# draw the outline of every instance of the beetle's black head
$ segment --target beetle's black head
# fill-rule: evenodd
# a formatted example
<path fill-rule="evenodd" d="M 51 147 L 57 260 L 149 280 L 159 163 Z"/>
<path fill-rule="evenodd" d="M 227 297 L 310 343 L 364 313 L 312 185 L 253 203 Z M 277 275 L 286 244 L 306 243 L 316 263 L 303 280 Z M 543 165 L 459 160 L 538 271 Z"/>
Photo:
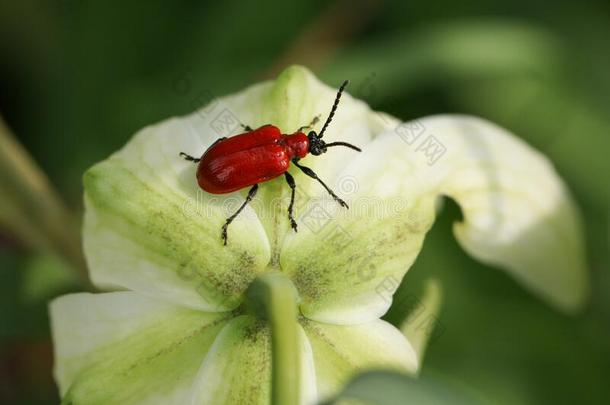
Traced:
<path fill-rule="evenodd" d="M 308 134 L 309 144 L 309 151 L 312 155 L 317 156 L 327 152 L 327 147 L 338 146 L 345 146 L 360 152 L 362 150 L 355 146 L 345 142 L 339 142 L 325 143 L 322 139 L 325 131 L 332 120 L 338 106 L 343 91 L 348 84 L 348 81 L 344 81 L 342 85 L 339 89 L 334 103 L 327 119 L 322 129 L 319 134 L 314 131 L 310 131 Z"/>
<path fill-rule="evenodd" d="M 339 146 L 343 146 L 348 147 L 361 153 L 361 149 L 355 146 L 345 142 L 340 142 L 325 143 L 315 131 L 311 131 L 308 133 L 309 145 L 309 151 L 312 155 L 317 156 L 327 152 L 327 147 Z"/>
<path fill-rule="evenodd" d="M 317 156 L 322 154 L 327 151 L 326 144 L 317 134 L 315 131 L 311 131 L 308 133 L 309 145 L 309 151 L 312 155 Z"/>

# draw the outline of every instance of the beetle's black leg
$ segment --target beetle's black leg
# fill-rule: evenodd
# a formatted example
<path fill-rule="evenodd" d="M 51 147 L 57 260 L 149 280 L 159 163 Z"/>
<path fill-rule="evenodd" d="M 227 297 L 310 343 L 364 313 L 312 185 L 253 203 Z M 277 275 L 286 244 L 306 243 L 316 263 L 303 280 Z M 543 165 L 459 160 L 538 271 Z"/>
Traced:
<path fill-rule="evenodd" d="M 249 191 L 245 201 L 244 202 L 235 213 L 228 218 L 222 228 L 222 237 L 225 246 L 227 243 L 227 229 L 229 225 L 239 214 L 252 199 L 253 199 L 257 192 L 258 184 L 255 184 Z"/>
<path fill-rule="evenodd" d="M 183 152 L 180 152 L 179 156 L 183 157 L 185 160 L 197 163 L 200 161 L 200 158 L 196 158 Z"/>
<path fill-rule="evenodd" d="M 297 224 L 293 217 L 293 209 L 295 197 L 295 193 L 296 185 L 293 177 L 289 172 L 285 172 L 285 177 L 288 184 L 291 189 L 291 196 L 290 203 L 288 209 L 288 214 L 292 229 L 296 232 L 297 232 Z"/>
<path fill-rule="evenodd" d="M 183 152 L 179 152 L 179 156 L 183 157 L 185 160 L 197 163 L 202 159 L 200 158 L 196 158 Z M 221 137 L 211 144 L 206 150 L 206 152 L 213 146 L 218 143 L 228 138 L 226 137 Z"/>
<path fill-rule="evenodd" d="M 300 127 L 296 132 L 302 132 L 303 130 L 312 128 L 319 120 L 320 119 L 320 115 L 316 115 L 312 120 L 309 125 Z"/>
<path fill-rule="evenodd" d="M 222 141 L 227 139 L 227 137 L 223 137 L 219 138 L 215 141 L 209 146 L 204 153 L 205 155 L 205 152 L 206 152 L 215 145 Z"/>
<path fill-rule="evenodd" d="M 253 131 L 253 128 L 248 125 L 243 125 L 245 124 L 240 123 L 240 125 L 245 131 L 249 132 Z"/>
<path fill-rule="evenodd" d="M 318 181 L 327 191 L 334 199 L 336 201 L 342 206 L 346 208 L 350 207 L 332 191 L 317 175 L 313 170 L 307 167 L 303 166 L 299 164 L 297 159 L 293 159 L 292 162 L 302 171 L 308 176 Z"/>

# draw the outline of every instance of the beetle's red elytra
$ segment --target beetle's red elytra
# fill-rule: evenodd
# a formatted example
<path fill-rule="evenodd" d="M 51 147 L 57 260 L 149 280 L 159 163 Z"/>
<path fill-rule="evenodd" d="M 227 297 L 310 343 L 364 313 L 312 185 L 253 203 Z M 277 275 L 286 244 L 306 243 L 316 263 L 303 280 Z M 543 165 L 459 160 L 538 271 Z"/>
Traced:
<path fill-rule="evenodd" d="M 291 198 L 288 210 L 288 215 L 292 228 L 297 232 L 297 224 L 293 217 L 293 209 L 296 185 L 293 177 L 288 171 L 291 162 L 308 176 L 318 181 L 341 206 L 348 208 L 347 204 L 336 195 L 311 169 L 300 164 L 299 160 L 310 154 L 316 156 L 326 153 L 328 147 L 345 146 L 360 152 L 360 148 L 345 142 L 325 143 L 322 138 L 336 111 L 343 91 L 349 82 L 345 80 L 339 89 L 326 122 L 319 134 L 312 130 L 306 135 L 302 131 L 313 126 L 318 120 L 318 116 L 307 126 L 301 127 L 291 134 L 283 134 L 279 128 L 270 124 L 264 125 L 254 130 L 248 126 L 242 125 L 246 132 L 231 137 L 217 139 L 198 159 L 183 152 L 179 154 L 187 160 L 198 164 L 196 177 L 198 184 L 204 191 L 214 194 L 223 194 L 233 192 L 247 187 L 251 187 L 244 202 L 233 215 L 228 218 L 222 228 L 221 236 L 225 245 L 227 244 L 227 230 L 229 225 L 254 197 L 258 189 L 259 184 L 284 175 L 291 190 Z"/>
<path fill-rule="evenodd" d="M 205 191 L 214 194 L 220 194 L 229 193 L 252 185 L 270 180 L 283 174 L 288 170 L 292 159 L 305 157 L 309 148 L 309 141 L 306 135 L 301 132 L 289 135 L 284 134 L 274 125 L 265 125 L 255 130 L 234 136 L 220 141 L 207 150 L 199 162 L 197 173 L 198 184 Z"/>

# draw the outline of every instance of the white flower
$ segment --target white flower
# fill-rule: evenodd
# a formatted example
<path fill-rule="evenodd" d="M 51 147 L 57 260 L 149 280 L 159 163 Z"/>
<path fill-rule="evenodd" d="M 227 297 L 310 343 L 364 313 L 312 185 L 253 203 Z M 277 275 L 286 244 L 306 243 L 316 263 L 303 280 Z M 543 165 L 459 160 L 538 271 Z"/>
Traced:
<path fill-rule="evenodd" d="M 391 295 L 414 261 L 433 222 L 438 197 L 444 194 L 458 201 L 465 218 L 453 228 L 463 249 L 482 261 L 505 268 L 528 288 L 564 311 L 580 308 L 587 293 L 586 269 L 577 213 L 567 192 L 548 160 L 505 130 L 476 117 L 440 115 L 401 124 L 396 118 L 372 111 L 364 103 L 345 94 L 324 139 L 347 141 L 364 149 L 362 153 L 336 147 L 323 156 L 307 156 L 301 163 L 315 170 L 351 207 L 347 210 L 337 207 L 318 183 L 291 167 L 298 189 L 296 211 L 299 233 L 291 231 L 286 210 L 290 190 L 282 177 L 262 184 L 255 199 L 229 227 L 229 244 L 223 247 L 219 232 L 232 206 L 243 201 L 245 191 L 219 196 L 199 191 L 195 178 L 196 165 L 179 158 L 180 151 L 199 156 L 217 138 L 239 132 L 237 121 L 256 127 L 270 122 L 289 134 L 320 114 L 324 121 L 337 90 L 321 83 L 304 67 L 290 67 L 274 81 L 257 84 L 237 94 L 219 99 L 189 116 L 171 119 L 141 130 L 122 150 L 90 169 L 84 177 L 86 210 L 84 232 L 86 254 L 93 282 L 101 288 L 127 291 L 63 296 L 52 303 L 51 312 L 56 354 L 56 376 L 65 404 L 202 404 L 269 403 L 271 370 L 270 333 L 267 325 L 243 304 L 245 292 L 260 274 L 281 273 L 291 280 L 298 294 L 302 401 L 308 404 L 337 392 L 348 378 L 361 369 L 383 367 L 414 373 L 420 363 L 415 348 L 397 328 L 379 319 L 391 306 Z"/>

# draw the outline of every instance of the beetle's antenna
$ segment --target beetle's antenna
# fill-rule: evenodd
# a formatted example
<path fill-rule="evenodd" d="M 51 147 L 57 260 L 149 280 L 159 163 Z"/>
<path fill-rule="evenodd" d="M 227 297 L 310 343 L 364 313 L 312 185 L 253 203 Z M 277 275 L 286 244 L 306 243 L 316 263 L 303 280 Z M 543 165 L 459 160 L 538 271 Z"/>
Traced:
<path fill-rule="evenodd" d="M 325 144 L 325 147 L 340 146 L 345 146 L 355 150 L 359 152 L 363 151 L 358 147 L 345 142 L 333 142 L 331 143 Z"/>
<path fill-rule="evenodd" d="M 329 115 L 323 127 L 318 136 L 318 138 L 322 138 L 323 135 L 327 127 L 332 120 L 338 106 L 342 93 L 345 88 L 349 83 L 349 81 L 347 80 L 343 82 L 343 83 L 339 89 Z"/>

